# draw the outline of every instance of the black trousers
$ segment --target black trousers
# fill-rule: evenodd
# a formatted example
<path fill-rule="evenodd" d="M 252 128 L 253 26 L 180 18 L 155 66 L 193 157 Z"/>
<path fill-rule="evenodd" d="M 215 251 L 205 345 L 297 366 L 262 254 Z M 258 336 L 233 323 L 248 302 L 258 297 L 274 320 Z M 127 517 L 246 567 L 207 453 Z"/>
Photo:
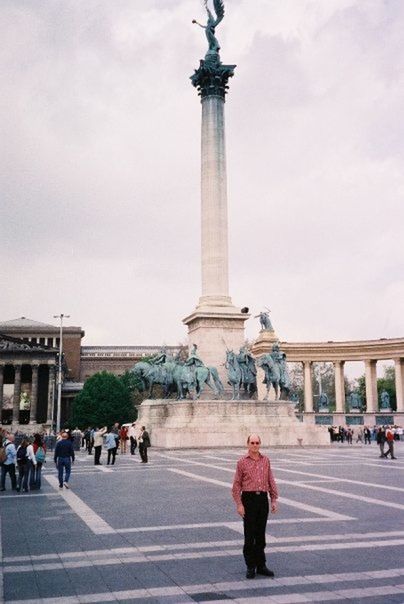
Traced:
<path fill-rule="evenodd" d="M 264 492 L 257 494 L 254 492 L 242 492 L 242 502 L 245 509 L 244 524 L 244 544 L 243 553 L 247 568 L 251 568 L 264 567 L 266 560 L 264 550 L 266 545 L 265 534 L 267 521 L 269 510 L 268 493 Z"/>
<path fill-rule="evenodd" d="M 102 445 L 100 445 L 94 447 L 94 463 L 95 465 L 99 465 L 100 464 L 100 460 L 102 449 Z"/>
<path fill-rule="evenodd" d="M 6 474 L 8 473 L 10 477 L 12 488 L 14 491 L 17 487 L 17 482 L 15 468 L 15 464 L 11 463 L 13 464 L 3 464 L 1 467 L 1 475 L 0 488 L 5 491 L 5 484 Z"/>
<path fill-rule="evenodd" d="M 117 447 L 109 449 L 108 448 L 107 465 L 111 464 L 110 463 L 111 459 L 112 456 L 112 465 L 116 464 L 115 463 L 115 459 L 117 450 Z"/>
<path fill-rule="evenodd" d="M 132 435 L 130 438 L 130 451 L 131 455 L 134 455 L 137 447 L 137 443 L 136 438 L 135 439 Z"/>
<path fill-rule="evenodd" d="M 148 458 L 147 451 L 148 447 L 143 443 L 139 443 L 139 453 L 143 462 L 146 463 L 148 462 Z"/>

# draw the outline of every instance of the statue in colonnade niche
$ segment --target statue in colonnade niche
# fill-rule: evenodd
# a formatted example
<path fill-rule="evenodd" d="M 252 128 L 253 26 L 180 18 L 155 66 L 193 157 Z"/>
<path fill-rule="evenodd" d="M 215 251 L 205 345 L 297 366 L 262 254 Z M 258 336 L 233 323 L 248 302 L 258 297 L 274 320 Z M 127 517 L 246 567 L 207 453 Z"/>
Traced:
<path fill-rule="evenodd" d="M 319 411 L 323 410 L 327 410 L 328 412 L 329 404 L 329 400 L 327 394 L 324 392 L 322 392 L 319 397 L 318 401 L 318 405 Z"/>
<path fill-rule="evenodd" d="M 390 409 L 390 397 L 389 393 L 385 390 L 383 390 L 380 395 L 380 409 Z"/>
<path fill-rule="evenodd" d="M 356 392 L 352 391 L 348 397 L 349 407 L 350 410 L 359 411 L 362 407 L 360 395 Z"/>

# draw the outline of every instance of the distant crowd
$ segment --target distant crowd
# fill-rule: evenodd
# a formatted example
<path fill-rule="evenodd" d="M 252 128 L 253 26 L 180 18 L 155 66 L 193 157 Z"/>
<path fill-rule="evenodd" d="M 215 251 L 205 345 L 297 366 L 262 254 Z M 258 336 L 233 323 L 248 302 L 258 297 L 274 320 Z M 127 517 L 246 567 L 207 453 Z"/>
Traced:
<path fill-rule="evenodd" d="M 350 426 L 331 426 L 328 428 L 331 442 L 345 442 L 350 445 L 357 443 L 369 444 L 373 441 L 379 445 L 381 458 L 390 456 L 391 459 L 396 459 L 394 455 L 394 442 L 404 440 L 404 431 L 402 427 L 398 426 L 375 426 L 372 428 L 365 426 L 354 427 Z M 387 451 L 384 450 L 387 445 Z"/>
<path fill-rule="evenodd" d="M 47 452 L 53 453 L 53 460 L 58 471 L 60 488 L 69 488 L 69 482 L 71 466 L 75 459 L 75 451 L 85 448 L 89 455 L 94 455 L 94 465 L 101 465 L 102 448 L 105 444 L 107 455 L 107 465 L 114 465 L 117 453 L 135 455 L 138 448 L 141 463 L 148 463 L 148 449 L 151 445 L 150 438 L 145 426 L 137 427 L 136 423 L 122 425 L 115 423 L 111 428 L 103 427 L 89 427 L 85 430 L 65 428 L 58 434 L 52 432 L 44 434 L 37 433 L 31 436 L 18 431 L 12 433 L 6 429 L 0 427 L 0 491 L 6 491 L 6 477 L 9 476 L 12 490 L 19 492 L 27 492 L 41 489 L 41 474 L 43 465 L 46 461 Z"/>

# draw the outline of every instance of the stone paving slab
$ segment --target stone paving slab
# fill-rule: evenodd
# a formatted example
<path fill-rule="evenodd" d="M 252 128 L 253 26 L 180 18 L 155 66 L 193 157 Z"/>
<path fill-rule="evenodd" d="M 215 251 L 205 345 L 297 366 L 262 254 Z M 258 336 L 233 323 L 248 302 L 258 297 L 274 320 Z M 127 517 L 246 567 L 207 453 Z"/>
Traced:
<path fill-rule="evenodd" d="M 242 523 L 236 514 L 230 491 L 236 461 L 244 451 L 235 449 L 175 451 L 150 450 L 150 464 L 141 466 L 138 456 L 118 456 L 116 466 L 96 468 L 90 455 L 81 452 L 73 468 L 70 491 L 55 489 L 55 470 L 50 458 L 45 471 L 42 492 L 16 496 L 10 490 L 0 495 L 1 548 L 0 599 L 8 604 L 70 604 L 94 602 L 144 602 L 148 604 L 179 602 L 274 602 L 288 604 L 295 602 L 404 602 L 404 444 L 396 444 L 397 461 L 379 460 L 377 445 L 350 447 L 338 444 L 329 449 L 284 449 L 269 452 L 281 495 L 279 514 L 270 516 L 267 533 L 267 558 L 277 577 L 273 580 L 260 577 L 247 582 L 242 555 Z"/>

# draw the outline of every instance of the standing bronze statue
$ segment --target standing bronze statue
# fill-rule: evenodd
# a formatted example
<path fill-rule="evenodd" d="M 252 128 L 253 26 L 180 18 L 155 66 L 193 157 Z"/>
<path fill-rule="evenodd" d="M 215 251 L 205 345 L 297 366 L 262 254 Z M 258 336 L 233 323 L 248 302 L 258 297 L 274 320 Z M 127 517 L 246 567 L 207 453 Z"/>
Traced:
<path fill-rule="evenodd" d="M 208 41 L 209 47 L 206 58 L 210 55 L 218 55 L 220 50 L 220 46 L 217 39 L 215 35 L 215 30 L 217 26 L 222 20 L 224 16 L 224 4 L 223 0 L 213 0 L 214 9 L 216 14 L 216 19 L 213 15 L 208 6 L 208 0 L 204 0 L 204 4 L 208 15 L 207 25 L 203 25 L 194 19 L 192 22 L 193 23 L 198 25 L 205 30 L 205 33 Z"/>

